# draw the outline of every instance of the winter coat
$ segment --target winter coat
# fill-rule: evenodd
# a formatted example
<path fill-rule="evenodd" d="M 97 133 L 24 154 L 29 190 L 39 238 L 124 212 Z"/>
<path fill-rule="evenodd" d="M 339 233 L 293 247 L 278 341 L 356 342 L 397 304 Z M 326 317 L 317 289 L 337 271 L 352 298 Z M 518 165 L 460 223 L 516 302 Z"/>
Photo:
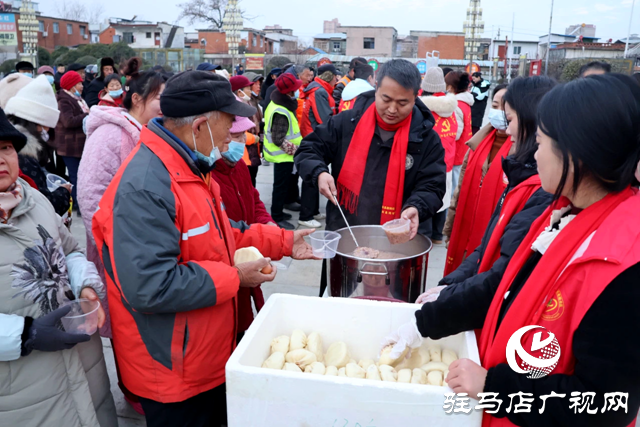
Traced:
<path fill-rule="evenodd" d="M 102 73 L 102 57 L 97 64 L 98 72 L 95 77 L 91 82 L 88 87 L 85 87 L 83 91 L 83 97 L 87 103 L 89 107 L 99 104 L 99 94 L 105 87 L 104 80 L 105 76 Z M 115 74 L 118 72 L 117 67 L 113 66 Z"/>
<path fill-rule="evenodd" d="M 247 165 L 241 160 L 233 167 L 228 166 L 223 160 L 218 160 L 211 176 L 220 187 L 220 195 L 225 205 L 227 217 L 232 220 L 238 222 L 243 221 L 248 224 L 266 224 L 275 222 L 269 214 L 260 198 L 258 190 L 253 187 Z M 245 332 L 253 321 L 253 311 L 251 303 L 252 296 L 258 312 L 264 304 L 264 299 L 260 286 L 253 288 L 240 288 L 238 294 L 238 331 Z"/>
<path fill-rule="evenodd" d="M 437 134 L 433 129 L 434 119 L 428 108 L 418 98 L 413 109 L 409 137 L 403 197 L 403 209 L 409 206 L 415 207 L 418 211 L 421 221 L 428 219 L 440 209 L 446 189 L 446 170 L 444 160 L 444 150 Z M 295 164 L 302 178 L 309 183 L 317 187 L 317 179 L 321 172 L 330 172 L 337 182 L 347 151 L 357 125 L 364 112 L 375 102 L 375 90 L 360 95 L 354 108 L 332 117 L 325 123 L 317 127 L 316 131 L 303 140 L 295 155 Z M 366 164 L 357 214 L 352 214 L 343 209 L 350 225 L 368 225 L 380 223 L 381 210 L 387 171 L 393 139 L 383 141 L 377 129 L 374 134 Z M 336 230 L 347 226 L 337 208 L 332 202 L 327 202 L 327 230 Z"/>
<path fill-rule="evenodd" d="M 98 96 L 100 100 L 98 104 L 99 106 L 118 107 L 123 108 L 123 102 L 125 95 L 124 91 L 121 96 L 115 99 L 110 96 L 106 88 L 105 88 L 100 91 Z"/>
<path fill-rule="evenodd" d="M 455 96 L 451 94 L 447 94 L 444 96 L 424 96 L 420 98 L 423 102 L 436 116 L 434 116 L 436 120 L 448 120 L 446 128 L 436 123 L 436 131 L 441 130 L 439 136 L 445 150 L 445 161 L 448 171 L 450 170 L 449 166 L 453 164 L 453 159 L 455 155 L 455 139 L 457 134 L 458 124 L 454 113 L 457 107 L 457 100 Z M 446 192 L 443 201 L 443 206 L 440 211 L 448 208 L 451 202 L 452 188 L 452 175 L 449 171 L 446 182 Z M 350 84 L 345 91 L 349 89 Z M 360 81 L 356 80 L 354 83 Z"/>
<path fill-rule="evenodd" d="M 307 86 L 304 90 L 305 97 L 303 111 L 300 122 L 300 129 L 303 137 L 311 133 L 321 124 L 327 121 L 333 114 L 335 110 L 334 100 L 329 98 L 332 88 L 330 84 L 318 78 L 317 78 Z"/>
<path fill-rule="evenodd" d="M 26 356 L 20 357 L 24 317 L 39 318 L 79 295 L 84 283 L 69 280 L 73 275 L 66 257 L 77 256 L 84 258 L 77 243 L 45 197 L 22 180 L 23 199 L 14 210 L 7 224 L 0 224 L 0 346 L 0 416 L 2 425 L 26 427 L 49 426 L 82 427 L 90 426 L 117 427 L 117 419 L 99 336 L 94 334 L 91 341 L 79 344 L 68 350 L 49 352 L 34 351 Z M 104 287 L 93 286 L 99 295 L 104 294 Z"/>
<path fill-rule="evenodd" d="M 500 218 L 501 208 L 506 195 L 518 185 L 537 173 L 537 168 L 535 160 L 525 164 L 516 161 L 510 156 L 503 160 L 503 170 L 509 182 L 502 196 L 491 217 L 480 244 L 462 263 L 456 270 L 442 279 L 438 285 L 451 285 L 443 289 L 440 296 L 444 298 L 454 293 L 463 292 L 469 287 L 477 285 L 497 288 L 511 258 L 530 229 L 531 225 L 551 203 L 553 196 L 540 188 L 531 196 L 523 209 L 513 217 L 506 227 L 501 240 L 500 257 L 489 271 L 478 274 L 478 269 L 484 255 L 487 245 Z"/>
<path fill-rule="evenodd" d="M 77 189 L 78 204 L 81 210 L 86 232 L 86 243 L 87 258 L 96 265 L 104 283 L 106 283 L 103 266 L 91 232 L 92 220 L 102 196 L 121 165 L 138 142 L 140 133 L 138 127 L 124 116 L 126 110 L 118 108 L 99 106 L 94 106 L 86 121 L 87 139 L 78 172 Z M 104 337 L 112 337 L 109 319 L 100 332 Z M 105 299 L 106 309 L 109 304 Z"/>
<path fill-rule="evenodd" d="M 161 119 L 153 119 L 141 132 L 140 141 L 122 165 L 104 194 L 93 219 L 93 235 L 106 271 L 114 346 L 122 380 L 127 388 L 136 395 L 164 403 L 180 402 L 225 383 L 225 365 L 235 346 L 237 329 L 236 320 L 236 298 L 240 283 L 238 272 L 233 266 L 235 247 L 255 246 L 264 256 L 276 259 L 290 255 L 293 247 L 293 233 L 275 227 L 232 222 L 228 219 L 217 183 L 204 177 L 195 162 L 195 155 L 186 146 L 163 127 Z"/>
<path fill-rule="evenodd" d="M 17 130 L 27 137 L 27 143 L 23 149 L 19 152 L 19 162 L 20 170 L 27 176 L 32 179 L 37 186 L 39 191 L 46 197 L 53 206 L 56 212 L 59 216 L 63 216 L 68 212 L 70 205 L 70 193 L 67 189 L 60 187 L 53 191 L 49 191 L 47 184 L 47 172 L 39 163 L 38 158 L 43 149 L 44 145 L 24 127 L 18 124 L 14 124 Z"/>
<path fill-rule="evenodd" d="M 334 99 L 336 107 L 338 107 L 342 98 L 343 92 L 348 85 L 353 81 L 347 74 L 339 80 L 334 89 L 332 95 Z"/>
<path fill-rule="evenodd" d="M 342 92 L 341 97 L 342 101 L 348 101 L 354 99 L 362 93 L 370 91 L 375 89 L 367 80 L 363 79 L 355 79 L 346 86 Z"/>
<path fill-rule="evenodd" d="M 472 127 L 481 128 L 483 122 L 488 100 L 489 91 L 491 84 L 489 81 L 482 79 L 479 83 L 473 83 L 473 87 L 471 93 L 474 99 L 474 103 L 471 108 L 472 112 Z"/>
<path fill-rule="evenodd" d="M 455 95 L 458 100 L 458 107 L 456 110 L 456 117 L 458 124 L 458 133 L 456 141 L 456 149 L 454 161 L 454 166 L 461 166 L 468 148 L 465 144 L 473 137 L 471 121 L 471 108 L 475 102 L 470 92 L 463 92 Z"/>
<path fill-rule="evenodd" d="M 66 91 L 62 90 L 57 93 L 58 104 L 58 108 L 60 112 L 60 118 L 56 127 L 56 134 L 55 141 L 57 155 L 80 158 L 83 151 L 86 137 L 83 131 L 82 125 L 84 119 L 88 114 L 84 112 L 79 103 L 80 101 L 69 94 Z"/>

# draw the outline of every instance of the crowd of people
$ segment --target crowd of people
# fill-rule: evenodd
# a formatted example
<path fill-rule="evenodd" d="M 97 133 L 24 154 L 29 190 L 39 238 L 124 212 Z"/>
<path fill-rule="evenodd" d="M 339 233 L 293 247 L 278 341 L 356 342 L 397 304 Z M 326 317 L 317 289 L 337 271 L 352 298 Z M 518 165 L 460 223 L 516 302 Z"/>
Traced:
<path fill-rule="evenodd" d="M 419 233 L 448 248 L 444 276 L 439 285 L 419 296 L 420 311 L 386 340 L 398 357 L 408 347 L 417 348 L 425 337 L 437 339 L 473 329 L 478 333 L 481 366 L 464 358 L 451 364 L 446 381 L 456 393 L 535 393 L 586 391 L 606 392 L 629 391 L 629 411 L 586 416 L 549 401 L 546 412 L 485 414 L 485 425 L 629 425 L 640 408 L 640 346 L 626 335 L 638 325 L 636 279 L 640 273 L 640 225 L 630 219 L 640 208 L 640 86 L 636 78 L 612 73 L 607 64 L 595 62 L 582 67 L 580 79 L 561 85 L 544 76 L 521 77 L 494 87 L 479 74 L 431 66 L 424 76 L 408 61 L 393 58 L 375 72 L 364 58 L 353 58 L 344 75 L 333 65 L 287 64 L 262 75 L 236 67 L 232 76 L 218 64 L 202 63 L 195 70 L 169 75 L 159 66 L 143 72 L 140 57 L 116 65 L 112 58 L 101 58 L 97 66 L 39 67 L 20 61 L 15 72 L 0 81 L 0 246 L 0 369 L 10 373 L 0 405 L 2 425 L 118 426 L 100 336 L 112 340 L 119 388 L 131 406 L 146 417 L 148 426 L 226 425 L 225 363 L 265 302 L 260 285 L 275 279 L 278 268 L 264 269 L 286 255 L 298 260 L 316 259 L 304 238 L 325 222 L 327 231 L 347 226 L 382 224 L 401 217 L 409 221 L 412 239 Z M 553 375 L 533 381 L 507 368 L 505 344 L 513 332 L 529 323 L 545 326 L 558 338 L 563 354 Z M 99 335 L 70 334 L 60 325 L 73 300 L 99 300 Z M 270 213 L 255 185 L 261 165 L 274 169 Z M 75 210 L 86 230 L 86 252 L 82 251 L 68 229 Z M 235 265 L 235 249 L 255 246 L 266 258 Z M 563 300 L 564 316 L 545 316 L 553 300 Z M 327 288 L 327 264 L 323 261 L 320 296 Z M 320 213 L 320 193 L 328 200 L 326 214 Z M 289 212 L 300 212 L 297 228 Z"/>

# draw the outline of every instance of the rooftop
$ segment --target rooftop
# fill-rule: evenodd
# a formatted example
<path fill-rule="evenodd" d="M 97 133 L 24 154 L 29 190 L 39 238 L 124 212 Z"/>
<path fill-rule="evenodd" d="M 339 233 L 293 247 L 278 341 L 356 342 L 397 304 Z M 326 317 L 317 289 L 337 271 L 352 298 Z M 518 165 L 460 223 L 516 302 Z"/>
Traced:
<path fill-rule="evenodd" d="M 555 49 L 582 49 L 582 48 L 590 50 L 625 50 L 625 43 L 593 43 L 575 42 L 573 43 L 564 43 L 556 45 Z"/>
<path fill-rule="evenodd" d="M 341 39 L 346 40 L 347 36 L 345 33 L 322 33 L 314 36 L 314 39 Z"/>

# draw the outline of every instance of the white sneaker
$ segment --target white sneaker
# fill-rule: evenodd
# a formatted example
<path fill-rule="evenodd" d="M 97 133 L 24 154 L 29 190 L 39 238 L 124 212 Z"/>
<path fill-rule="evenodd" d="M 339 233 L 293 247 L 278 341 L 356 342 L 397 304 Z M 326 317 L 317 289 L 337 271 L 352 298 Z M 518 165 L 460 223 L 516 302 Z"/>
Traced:
<path fill-rule="evenodd" d="M 319 222 L 313 219 L 312 220 L 306 221 L 298 221 L 299 225 L 310 228 L 318 228 L 322 226 L 323 225 Z"/>
<path fill-rule="evenodd" d="M 314 219 L 319 221 L 322 220 L 326 219 L 326 214 L 321 213 L 319 214 L 314 216 Z"/>

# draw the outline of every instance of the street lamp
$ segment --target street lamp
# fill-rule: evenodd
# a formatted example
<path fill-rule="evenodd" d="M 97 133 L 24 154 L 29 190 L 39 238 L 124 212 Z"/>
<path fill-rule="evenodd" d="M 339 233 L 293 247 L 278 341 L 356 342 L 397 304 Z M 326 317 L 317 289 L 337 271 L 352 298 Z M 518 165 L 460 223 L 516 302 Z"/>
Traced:
<path fill-rule="evenodd" d="M 38 31 L 39 23 L 36 18 L 36 13 L 31 0 L 23 0 L 19 9 L 20 17 L 18 20 L 18 28 L 22 35 L 23 52 L 20 55 L 22 59 L 31 62 L 37 69 L 37 59 Z"/>

